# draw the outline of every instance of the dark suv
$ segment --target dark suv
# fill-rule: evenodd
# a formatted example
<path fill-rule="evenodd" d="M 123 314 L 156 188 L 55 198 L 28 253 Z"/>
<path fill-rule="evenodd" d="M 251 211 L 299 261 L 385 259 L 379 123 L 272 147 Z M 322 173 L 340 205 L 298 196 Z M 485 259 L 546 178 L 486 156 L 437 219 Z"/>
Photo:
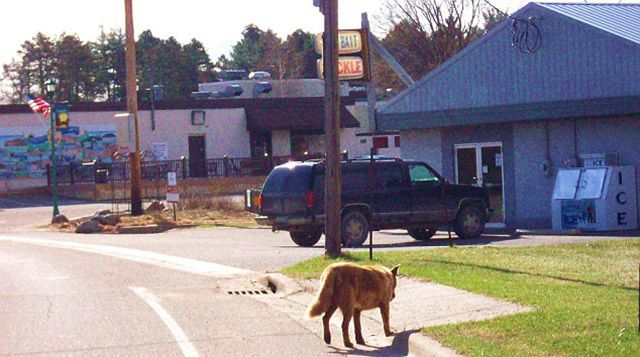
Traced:
<path fill-rule="evenodd" d="M 478 238 L 482 233 L 490 211 L 487 190 L 477 187 L 450 184 L 428 165 L 422 162 L 397 160 L 353 160 L 341 162 L 342 186 L 342 239 L 345 246 L 360 246 L 365 242 L 369 230 L 396 229 L 407 229 L 410 235 L 417 240 L 426 240 L 431 238 L 439 227 L 450 225 L 460 238 Z M 323 161 L 308 161 L 304 162 L 290 162 L 276 167 L 267 177 L 259 197 L 258 222 L 272 227 L 273 231 L 280 230 L 289 231 L 293 241 L 299 246 L 312 246 L 318 242 L 324 230 L 324 200 L 325 166 Z"/>

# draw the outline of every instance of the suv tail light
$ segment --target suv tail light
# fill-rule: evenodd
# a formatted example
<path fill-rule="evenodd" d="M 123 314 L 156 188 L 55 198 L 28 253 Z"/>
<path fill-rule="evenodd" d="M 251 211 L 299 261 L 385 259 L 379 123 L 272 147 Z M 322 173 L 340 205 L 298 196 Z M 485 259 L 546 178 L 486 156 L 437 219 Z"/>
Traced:
<path fill-rule="evenodd" d="M 314 192 L 312 191 L 308 191 L 306 197 L 306 204 L 307 208 L 311 208 L 315 207 L 315 199 Z"/>
<path fill-rule="evenodd" d="M 258 197 L 258 208 L 261 209 L 262 209 L 262 192 L 261 192 Z"/>

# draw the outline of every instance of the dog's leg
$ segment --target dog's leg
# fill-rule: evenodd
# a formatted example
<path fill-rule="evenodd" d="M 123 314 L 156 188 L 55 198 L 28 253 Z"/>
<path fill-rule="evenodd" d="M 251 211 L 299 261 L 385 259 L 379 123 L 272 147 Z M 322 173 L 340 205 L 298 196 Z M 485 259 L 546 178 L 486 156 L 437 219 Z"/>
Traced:
<path fill-rule="evenodd" d="M 394 333 L 391 331 L 389 321 L 390 316 L 389 311 L 389 304 L 384 304 L 380 306 L 381 316 L 382 314 L 383 325 L 384 331 L 386 336 L 392 336 Z"/>
<path fill-rule="evenodd" d="M 362 335 L 361 326 L 361 322 L 360 318 L 361 316 L 361 310 L 355 309 L 353 318 L 355 327 L 356 343 L 361 345 L 365 345 L 365 343 L 364 339 Z"/>
<path fill-rule="evenodd" d="M 342 332 L 343 336 L 343 340 L 345 347 L 352 348 L 353 348 L 353 345 L 350 340 L 349 333 L 349 326 L 353 313 L 353 308 L 354 307 L 350 306 L 347 308 L 341 308 L 341 312 L 343 313 Z"/>
<path fill-rule="evenodd" d="M 326 344 L 330 344 L 331 342 L 331 335 L 330 331 L 329 324 L 330 319 L 336 310 L 338 306 L 331 306 L 325 313 L 323 316 L 323 322 L 324 340 Z"/>

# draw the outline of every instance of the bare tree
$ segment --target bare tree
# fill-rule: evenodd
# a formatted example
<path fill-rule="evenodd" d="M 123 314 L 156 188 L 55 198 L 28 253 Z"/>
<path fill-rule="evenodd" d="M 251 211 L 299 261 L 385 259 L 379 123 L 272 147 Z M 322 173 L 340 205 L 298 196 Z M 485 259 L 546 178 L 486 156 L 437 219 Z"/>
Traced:
<path fill-rule="evenodd" d="M 400 62 L 412 76 L 419 78 L 464 48 L 483 34 L 482 24 L 484 19 L 483 14 L 487 9 L 483 0 L 387 0 L 383 5 L 382 15 L 377 18 L 380 27 L 389 34 L 382 42 L 398 57 Z"/>

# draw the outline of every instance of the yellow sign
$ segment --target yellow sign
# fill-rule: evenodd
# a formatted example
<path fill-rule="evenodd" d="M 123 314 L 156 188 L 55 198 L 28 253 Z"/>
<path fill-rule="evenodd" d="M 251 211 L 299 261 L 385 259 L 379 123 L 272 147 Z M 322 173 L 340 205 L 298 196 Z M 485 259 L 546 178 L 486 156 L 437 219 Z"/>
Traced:
<path fill-rule="evenodd" d="M 363 48 L 361 30 L 340 30 L 339 33 L 338 43 L 339 55 L 352 54 L 360 53 Z M 317 54 L 322 55 L 323 53 L 323 34 L 321 33 L 316 34 L 315 49 Z"/>
<path fill-rule="evenodd" d="M 339 57 L 338 62 L 338 76 L 339 80 L 350 80 L 363 79 L 365 73 L 364 64 L 362 58 L 354 56 L 345 56 L 343 57 Z M 317 61 L 317 68 L 320 78 L 324 78 L 324 64 L 322 59 Z"/>

